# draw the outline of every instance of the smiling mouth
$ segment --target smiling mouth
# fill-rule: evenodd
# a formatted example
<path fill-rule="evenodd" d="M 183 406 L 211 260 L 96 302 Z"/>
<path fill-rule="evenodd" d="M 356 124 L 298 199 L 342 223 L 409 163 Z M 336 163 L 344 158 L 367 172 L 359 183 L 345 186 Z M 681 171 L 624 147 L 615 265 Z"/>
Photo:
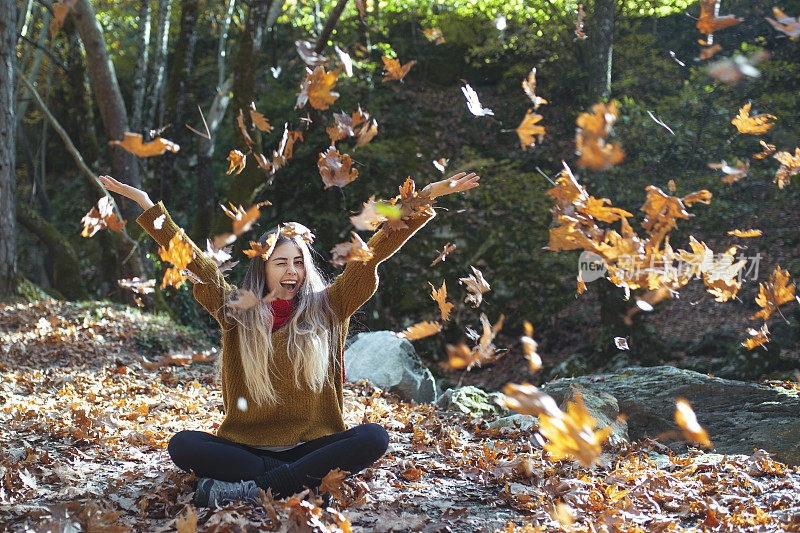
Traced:
<path fill-rule="evenodd" d="M 292 292 L 296 290 L 297 288 L 297 282 L 291 281 L 293 282 L 281 282 L 281 284 L 287 291 Z"/>

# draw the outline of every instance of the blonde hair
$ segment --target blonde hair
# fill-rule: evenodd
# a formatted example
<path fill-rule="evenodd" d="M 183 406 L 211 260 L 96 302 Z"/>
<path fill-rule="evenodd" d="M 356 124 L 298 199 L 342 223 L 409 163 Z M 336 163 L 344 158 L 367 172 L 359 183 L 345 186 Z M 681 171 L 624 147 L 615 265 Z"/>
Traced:
<path fill-rule="evenodd" d="M 314 250 L 300 236 L 290 237 L 279 235 L 275 247 L 286 242 L 294 243 L 301 251 L 305 268 L 305 277 L 297 295 L 297 306 L 289 322 L 282 327 L 288 328 L 287 354 L 292 364 L 294 382 L 303 382 L 312 391 L 321 392 L 327 378 L 336 374 L 329 372 L 331 358 L 336 366 L 341 366 L 338 357 L 330 358 L 336 348 L 340 327 L 326 294 L 326 280 L 313 259 Z M 259 298 L 259 304 L 235 315 L 228 313 L 237 323 L 241 356 L 246 386 L 251 397 L 257 404 L 274 405 L 280 401 L 271 378 L 269 370 L 274 367 L 275 352 L 272 341 L 273 315 L 270 303 L 262 303 L 260 299 L 268 294 L 266 279 L 266 260 L 261 256 L 255 256 L 251 261 L 240 288 L 251 291 Z M 280 231 L 277 227 L 259 237 L 259 243 L 265 245 L 268 237 Z"/>

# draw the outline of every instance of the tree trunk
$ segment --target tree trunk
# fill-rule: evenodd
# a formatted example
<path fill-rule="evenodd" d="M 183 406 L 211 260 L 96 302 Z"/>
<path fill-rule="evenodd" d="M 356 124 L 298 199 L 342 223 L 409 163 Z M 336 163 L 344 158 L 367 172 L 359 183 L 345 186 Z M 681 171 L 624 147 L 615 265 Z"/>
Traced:
<path fill-rule="evenodd" d="M 255 144 L 252 151 L 261 152 L 261 134 L 250 126 L 248 110 L 251 102 L 256 101 L 255 86 L 255 78 L 259 60 L 259 53 L 270 9 L 271 0 L 258 0 L 251 4 L 246 18 L 244 30 L 239 40 L 240 44 L 234 59 L 233 100 L 232 108 L 234 124 L 234 146 L 245 148 L 246 144 L 236 122 L 236 118 L 240 109 L 244 112 L 245 123 Z M 234 176 L 226 192 L 226 199 L 236 204 L 249 204 L 265 182 L 265 172 L 256 164 L 248 164 L 242 172 Z M 218 212 L 211 229 L 215 234 L 230 230 L 230 220 Z"/>
<path fill-rule="evenodd" d="M 74 8 L 70 15 L 74 17 L 75 24 L 83 42 L 95 97 L 101 116 L 106 134 L 110 140 L 121 140 L 129 129 L 126 109 L 116 76 L 114 66 L 109 56 L 108 51 L 100 25 L 88 0 L 75 0 Z M 109 146 L 112 170 L 116 179 L 137 188 L 142 188 L 138 164 L 134 155 L 118 146 Z M 138 205 L 125 197 L 120 202 L 120 209 L 126 220 L 135 220 L 141 210 Z M 132 275 L 144 275 L 141 271 Z"/>
<path fill-rule="evenodd" d="M 0 12 L 0 233 L 3 237 L 0 241 L 0 298 L 11 296 L 16 292 L 16 252 L 15 203 L 16 193 L 15 156 L 15 103 L 14 99 L 16 46 L 17 2 L 10 2 Z"/>
<path fill-rule="evenodd" d="M 614 23 L 616 0 L 595 0 L 589 31 L 589 43 L 590 51 L 588 55 L 590 72 L 589 89 L 590 102 L 595 102 L 601 99 L 610 97 L 611 91 L 611 71 Z"/>
<path fill-rule="evenodd" d="M 64 125 L 70 138 L 74 140 L 78 150 L 84 160 L 90 167 L 94 167 L 99 160 L 99 148 L 94 123 L 94 113 L 91 103 L 81 42 L 72 18 L 68 16 L 65 21 L 63 28 L 67 36 L 67 70 L 66 75 L 67 81 L 65 89 L 66 95 L 66 114 L 69 122 Z"/>
<path fill-rule="evenodd" d="M 161 111 L 161 103 L 163 91 L 166 66 L 166 62 L 172 0 L 158 0 L 158 16 L 156 37 L 153 47 L 154 53 L 148 89 L 148 100 L 144 126 L 148 128 L 160 128 L 163 115 Z"/>
<path fill-rule="evenodd" d="M 216 95 L 206 118 L 206 122 L 208 126 L 209 139 L 201 138 L 199 144 L 198 164 L 196 172 L 198 177 L 196 196 L 195 217 L 190 236 L 195 243 L 203 243 L 206 238 L 210 236 L 216 201 L 212 160 L 215 147 L 216 134 L 223 119 L 230 100 L 229 93 L 233 83 L 233 77 L 229 77 L 222 85 Z"/>
<path fill-rule="evenodd" d="M 141 0 L 139 12 L 139 17 L 137 33 L 137 55 L 134 71 L 133 84 L 131 130 L 140 134 L 142 127 L 145 91 L 146 87 L 146 75 L 149 52 L 150 30 L 151 23 L 150 4 L 150 0 Z"/>
<path fill-rule="evenodd" d="M 67 298 L 73 300 L 84 299 L 88 296 L 80 273 L 78 257 L 67 239 L 55 226 L 34 212 L 30 212 L 20 203 L 17 207 L 16 219 L 24 227 L 39 238 L 46 247 L 53 258 L 53 287 L 60 292 Z"/>
<path fill-rule="evenodd" d="M 198 0 L 183 0 L 181 7 L 180 29 L 172 60 L 164 103 L 164 120 L 172 125 L 170 139 L 182 146 L 184 150 L 188 150 L 188 144 L 190 140 L 186 134 L 185 121 L 185 104 L 192 71 L 194 51 L 197 36 Z M 165 205 L 170 205 L 180 186 L 183 182 L 183 169 L 179 167 L 181 161 L 177 154 L 165 153 L 158 161 L 160 188 L 160 196 Z"/>

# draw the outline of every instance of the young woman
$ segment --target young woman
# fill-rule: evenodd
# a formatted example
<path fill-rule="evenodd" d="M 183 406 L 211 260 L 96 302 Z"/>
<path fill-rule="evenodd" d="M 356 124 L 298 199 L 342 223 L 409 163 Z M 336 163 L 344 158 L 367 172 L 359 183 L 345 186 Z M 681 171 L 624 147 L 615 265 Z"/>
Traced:
<path fill-rule="evenodd" d="M 222 326 L 222 355 L 217 364 L 222 387 L 225 418 L 215 434 L 197 431 L 180 431 L 169 440 L 168 451 L 176 465 L 201 477 L 195 496 L 196 505 L 211 506 L 237 499 L 256 501 L 258 490 L 271 488 L 276 497 L 283 498 L 308 487 L 315 490 L 326 473 L 337 468 L 356 474 L 378 460 L 388 448 L 389 434 L 378 424 L 360 424 L 347 430 L 343 421 L 343 349 L 351 316 L 376 292 L 378 281 L 377 266 L 396 252 L 410 237 L 436 215 L 430 207 L 422 212 L 402 214 L 405 228 L 393 230 L 384 226 L 368 242 L 374 258 L 366 262 L 351 262 L 329 287 L 313 260 L 311 246 L 301 237 L 280 235 L 269 258 L 253 257 L 241 286 L 263 299 L 257 305 L 238 313 L 229 305 L 238 290 L 226 282 L 215 262 L 190 242 L 195 256 L 187 268 L 202 281 L 193 285 L 194 296 Z M 164 248 L 179 230 L 160 201 L 155 206 L 145 192 L 121 183 L 106 175 L 99 179 L 108 190 L 130 198 L 145 210 L 136 221 Z M 460 173 L 445 180 L 427 185 L 424 190 L 433 198 L 478 187 L 479 175 Z M 258 243 L 265 245 L 277 228 L 261 236 Z"/>

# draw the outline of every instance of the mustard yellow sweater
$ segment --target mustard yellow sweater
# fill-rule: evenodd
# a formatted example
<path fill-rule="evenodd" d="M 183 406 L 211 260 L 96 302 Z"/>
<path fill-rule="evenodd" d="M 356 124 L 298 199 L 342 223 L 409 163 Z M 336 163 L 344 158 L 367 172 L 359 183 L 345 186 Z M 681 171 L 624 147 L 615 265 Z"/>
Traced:
<path fill-rule="evenodd" d="M 277 377 L 292 375 L 292 367 L 287 354 L 288 334 L 286 325 L 272 332 L 276 367 L 270 371 L 279 398 L 284 399 L 283 403 L 272 407 L 259 406 L 251 397 L 246 387 L 239 346 L 238 324 L 222 312 L 225 294 L 237 288 L 227 283 L 214 261 L 208 257 L 192 242 L 195 258 L 187 268 L 204 282 L 193 286 L 194 298 L 220 322 L 223 331 L 221 380 L 225 418 L 217 432 L 219 436 L 240 443 L 255 446 L 274 446 L 291 445 L 329 435 L 346 429 L 343 419 L 342 373 L 337 368 L 334 358 L 342 356 L 350 318 L 376 291 L 378 283 L 377 266 L 390 257 L 417 231 L 436 215 L 431 209 L 405 221 L 408 227 L 400 230 L 381 229 L 367 242 L 375 257 L 370 262 L 349 262 L 328 290 L 328 298 L 341 325 L 339 338 L 332 341 L 338 345 L 331 355 L 329 370 L 331 374 L 320 393 L 314 393 L 306 385 Z M 165 248 L 179 229 L 163 206 L 160 202 L 140 215 L 136 222 L 160 245 Z M 161 215 L 166 216 L 160 229 L 154 229 L 153 221 Z M 238 409 L 239 398 L 244 398 L 248 407 L 245 411 Z"/>

